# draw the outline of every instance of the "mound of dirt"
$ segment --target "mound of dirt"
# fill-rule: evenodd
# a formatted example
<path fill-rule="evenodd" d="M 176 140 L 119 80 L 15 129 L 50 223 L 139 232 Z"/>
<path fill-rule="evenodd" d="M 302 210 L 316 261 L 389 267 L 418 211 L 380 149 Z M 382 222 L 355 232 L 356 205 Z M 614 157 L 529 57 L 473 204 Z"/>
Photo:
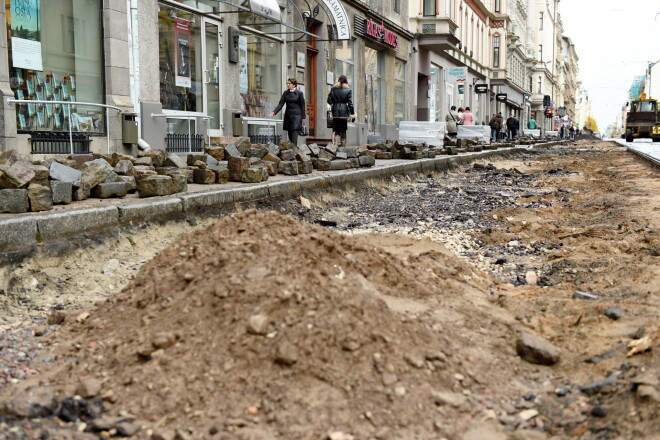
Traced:
<path fill-rule="evenodd" d="M 468 286 L 487 285 L 486 279 L 449 253 L 430 250 L 400 260 L 384 250 L 274 212 L 248 211 L 223 218 L 207 229 L 188 234 L 145 265 L 132 283 L 120 294 L 87 312 L 66 317 L 63 329 L 54 336 L 62 366 L 41 382 L 54 385 L 62 397 L 80 393 L 80 380 L 92 380 L 94 390 L 86 395 L 103 399 L 109 415 L 131 417 L 145 437 L 154 430 L 165 439 L 168 432 L 179 432 L 179 438 L 209 438 L 212 433 L 223 433 L 229 439 L 237 430 L 258 429 L 263 438 L 323 438 L 331 431 L 349 432 L 359 438 L 427 438 L 439 429 L 433 415 L 442 405 L 444 417 L 469 405 L 457 380 L 471 381 L 454 373 L 466 357 L 460 345 L 469 345 L 460 328 L 445 328 L 410 317 L 439 312 L 406 306 L 417 298 L 435 297 L 439 307 L 460 300 Z M 472 309 L 464 314 L 478 321 L 487 314 Z M 466 329 L 481 325 L 468 322 Z M 491 352 L 485 357 L 498 362 Z"/>

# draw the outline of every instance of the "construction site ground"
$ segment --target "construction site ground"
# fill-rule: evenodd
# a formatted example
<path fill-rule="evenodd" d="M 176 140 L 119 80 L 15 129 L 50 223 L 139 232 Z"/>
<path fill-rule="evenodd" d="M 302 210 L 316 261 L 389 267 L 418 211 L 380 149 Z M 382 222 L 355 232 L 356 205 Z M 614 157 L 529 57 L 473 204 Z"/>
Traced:
<path fill-rule="evenodd" d="M 399 176 L 311 194 L 306 198 L 244 203 L 215 218 L 197 218 L 122 231 L 117 239 L 55 255 L 44 251 L 0 269 L 0 439 L 88 439 L 126 437 L 138 439 L 308 440 L 417 439 L 477 440 L 596 439 L 660 439 L 660 183 L 656 169 L 613 142 L 584 141 L 522 153 L 514 158 L 481 160 L 440 173 Z M 546 366 L 523 359 L 516 346 L 525 333 L 542 337 L 541 346 L 560 349 L 558 361 Z"/>

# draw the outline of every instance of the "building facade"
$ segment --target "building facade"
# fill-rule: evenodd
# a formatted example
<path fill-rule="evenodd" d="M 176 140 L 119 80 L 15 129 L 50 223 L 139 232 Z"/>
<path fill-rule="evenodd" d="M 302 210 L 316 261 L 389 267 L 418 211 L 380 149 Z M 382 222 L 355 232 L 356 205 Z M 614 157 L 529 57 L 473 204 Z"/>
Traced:
<path fill-rule="evenodd" d="M 450 106 L 471 107 L 477 123 L 487 123 L 493 113 L 513 114 L 524 122 L 531 116 L 542 122 L 546 108 L 554 109 L 559 101 L 558 77 L 572 86 L 577 81 L 577 57 L 569 39 L 562 39 L 556 0 L 320 0 L 64 0 L 16 2 L 5 0 L 4 19 L 8 30 L 0 39 L 0 89 L 4 98 L 0 115 L 0 139 L 3 149 L 15 149 L 24 154 L 53 152 L 35 150 L 35 138 L 76 151 L 137 153 L 137 145 L 179 151 L 200 150 L 208 138 L 249 136 L 256 142 L 282 139 L 282 113 L 271 117 L 289 78 L 295 78 L 307 101 L 308 142 L 321 142 L 332 137 L 327 124 L 327 94 L 340 75 L 346 75 L 353 91 L 356 119 L 349 123 L 348 143 L 355 144 L 397 139 L 400 120 L 443 121 Z M 569 106 L 577 119 L 576 100 L 569 95 Z"/>

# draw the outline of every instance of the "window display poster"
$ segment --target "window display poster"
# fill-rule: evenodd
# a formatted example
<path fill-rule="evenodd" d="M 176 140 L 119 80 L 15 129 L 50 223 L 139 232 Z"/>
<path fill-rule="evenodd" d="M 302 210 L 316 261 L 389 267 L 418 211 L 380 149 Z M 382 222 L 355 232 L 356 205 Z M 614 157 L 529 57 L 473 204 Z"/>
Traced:
<path fill-rule="evenodd" d="M 239 35 L 239 59 L 240 67 L 239 86 L 241 94 L 248 94 L 248 82 L 247 49 L 247 37 L 243 35 Z"/>
<path fill-rule="evenodd" d="M 11 35 L 13 66 L 16 68 L 23 68 L 42 71 L 43 69 L 40 36 L 40 0 L 10 0 L 11 26 Z"/>
<path fill-rule="evenodd" d="M 175 19 L 175 52 L 176 50 L 175 58 L 176 62 L 175 71 L 176 71 L 175 84 L 178 87 L 191 87 L 190 44 L 190 21 L 179 19 Z"/>

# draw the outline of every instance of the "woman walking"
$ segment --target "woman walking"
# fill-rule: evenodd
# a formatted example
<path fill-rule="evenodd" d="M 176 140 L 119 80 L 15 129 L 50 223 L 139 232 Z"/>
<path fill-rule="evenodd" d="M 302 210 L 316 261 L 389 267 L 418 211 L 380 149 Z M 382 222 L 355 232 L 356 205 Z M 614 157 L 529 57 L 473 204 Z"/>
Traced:
<path fill-rule="evenodd" d="M 355 117 L 352 99 L 352 92 L 349 86 L 345 75 L 340 75 L 337 83 L 335 83 L 328 96 L 327 102 L 331 107 L 331 111 L 333 118 L 332 124 L 333 136 L 338 136 L 340 140 L 340 146 L 346 146 L 346 136 L 348 120 Z"/>
<path fill-rule="evenodd" d="M 302 120 L 306 118 L 305 101 L 303 92 L 297 89 L 297 80 L 290 77 L 287 81 L 287 89 L 283 94 L 277 106 L 271 114 L 271 117 L 275 116 L 282 108 L 286 104 L 286 108 L 283 120 L 283 129 L 287 132 L 289 141 L 297 146 L 298 134 L 302 127 Z"/>

